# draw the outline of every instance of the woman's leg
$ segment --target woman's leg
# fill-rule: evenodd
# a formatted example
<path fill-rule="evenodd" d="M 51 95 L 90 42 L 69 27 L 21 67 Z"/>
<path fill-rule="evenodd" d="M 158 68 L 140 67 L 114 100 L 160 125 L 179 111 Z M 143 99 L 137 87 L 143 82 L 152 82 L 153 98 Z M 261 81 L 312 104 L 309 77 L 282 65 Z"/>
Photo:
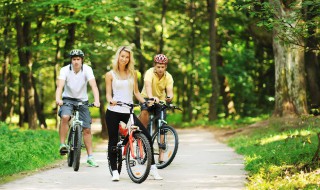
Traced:
<path fill-rule="evenodd" d="M 108 155 L 110 162 L 112 170 L 117 170 L 116 162 L 117 156 L 116 152 L 114 151 L 112 151 L 112 147 L 116 146 L 118 141 L 118 125 L 120 121 L 118 117 L 118 113 L 107 110 L 106 113 L 106 121 L 108 132 L 109 137 L 108 148 Z"/>

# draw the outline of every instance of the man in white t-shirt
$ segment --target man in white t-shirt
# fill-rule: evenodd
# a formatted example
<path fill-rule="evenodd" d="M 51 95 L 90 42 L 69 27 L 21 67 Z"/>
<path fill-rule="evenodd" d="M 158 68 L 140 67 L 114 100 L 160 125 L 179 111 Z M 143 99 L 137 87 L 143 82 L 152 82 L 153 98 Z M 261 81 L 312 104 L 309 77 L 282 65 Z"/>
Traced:
<path fill-rule="evenodd" d="M 92 68 L 84 63 L 83 65 L 84 54 L 81 50 L 75 49 L 70 52 L 71 63 L 68 65 L 61 68 L 57 83 L 56 96 L 56 104 L 61 106 L 58 113 L 61 118 L 61 123 L 59 132 L 60 138 L 60 154 L 64 155 L 68 152 L 65 144 L 65 140 L 68 132 L 69 125 L 69 121 L 72 115 L 73 107 L 67 105 L 63 105 L 63 103 L 67 103 L 88 102 L 87 85 L 88 81 L 93 92 L 94 98 L 94 106 L 100 107 L 99 93 L 93 72 Z M 91 131 L 91 118 L 88 106 L 81 106 L 79 112 L 79 116 L 81 121 L 83 121 L 83 137 L 88 156 L 87 162 L 89 166 L 98 167 L 98 165 L 93 158 L 92 142 Z"/>

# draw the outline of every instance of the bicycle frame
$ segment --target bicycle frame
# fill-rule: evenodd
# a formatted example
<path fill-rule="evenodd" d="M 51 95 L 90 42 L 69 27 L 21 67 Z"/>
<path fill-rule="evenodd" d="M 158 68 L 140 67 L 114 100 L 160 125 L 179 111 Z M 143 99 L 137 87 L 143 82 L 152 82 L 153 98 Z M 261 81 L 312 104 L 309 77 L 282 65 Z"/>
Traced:
<path fill-rule="evenodd" d="M 161 101 L 157 104 L 161 106 L 160 110 L 160 114 L 156 115 L 154 111 L 154 113 L 150 113 L 149 117 L 149 121 L 148 125 L 150 134 L 152 137 L 153 133 L 153 123 L 157 124 L 156 129 L 160 130 L 161 127 L 164 123 L 166 126 L 167 122 L 164 118 L 165 110 L 166 110 L 168 106 L 164 103 L 166 102 Z"/>
<path fill-rule="evenodd" d="M 133 104 L 124 103 L 120 102 L 122 103 L 118 103 L 118 105 L 122 106 L 123 104 L 129 107 L 130 109 L 130 116 L 129 120 L 126 125 L 126 127 L 128 130 L 128 141 L 124 147 L 123 155 L 127 154 L 126 153 L 126 148 L 129 144 L 131 150 L 133 150 L 133 142 L 134 140 L 133 135 L 135 131 L 141 131 L 138 126 L 134 125 L 133 108 L 139 105 Z M 140 157 L 144 156 L 143 155 L 143 147 L 140 141 L 138 143 L 140 151 Z M 131 151 L 131 155 L 133 158 L 137 158 L 134 152 L 132 151 Z M 119 127 L 121 127 L 120 125 Z"/>
<path fill-rule="evenodd" d="M 159 159 L 159 163 L 155 163 L 157 164 L 157 168 L 160 169 L 167 167 L 172 161 L 177 153 L 179 141 L 178 139 L 178 135 L 176 131 L 173 127 L 169 126 L 166 120 L 165 119 L 165 110 L 168 109 L 177 109 L 181 110 L 180 108 L 175 106 L 172 104 L 166 104 L 165 102 L 161 101 L 156 105 L 160 106 L 160 113 L 154 113 L 156 112 L 155 108 L 153 113 L 151 112 L 149 117 L 149 121 L 148 125 L 150 134 L 152 134 L 152 145 L 154 149 L 154 155 L 158 155 L 159 156 L 158 161 Z M 153 126 L 155 130 L 153 132 Z"/>
<path fill-rule="evenodd" d="M 80 106 L 87 105 L 87 104 L 82 102 L 72 103 L 66 102 L 68 103 L 64 103 L 64 105 L 73 107 L 73 110 L 69 124 L 69 131 L 67 143 L 68 157 L 68 166 L 73 166 L 74 170 L 74 171 L 78 171 L 80 164 L 81 150 L 83 142 L 82 143 L 83 139 L 82 130 L 83 123 L 84 122 L 79 119 L 79 112 Z M 94 105 L 92 104 L 88 104 L 88 107 L 92 107 Z"/>

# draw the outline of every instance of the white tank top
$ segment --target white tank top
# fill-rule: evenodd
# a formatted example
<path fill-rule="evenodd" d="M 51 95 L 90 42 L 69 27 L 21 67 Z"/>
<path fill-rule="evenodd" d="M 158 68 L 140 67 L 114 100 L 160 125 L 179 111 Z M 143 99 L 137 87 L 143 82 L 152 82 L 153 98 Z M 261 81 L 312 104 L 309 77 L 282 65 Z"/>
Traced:
<path fill-rule="evenodd" d="M 134 85 L 132 77 L 128 79 L 123 80 L 118 77 L 116 73 L 112 70 L 111 73 L 113 77 L 112 83 L 113 99 L 113 100 L 128 103 L 133 103 L 133 85 Z M 130 111 L 128 107 L 124 106 L 110 106 L 109 104 L 108 109 L 111 111 L 121 113 L 130 113 Z"/>

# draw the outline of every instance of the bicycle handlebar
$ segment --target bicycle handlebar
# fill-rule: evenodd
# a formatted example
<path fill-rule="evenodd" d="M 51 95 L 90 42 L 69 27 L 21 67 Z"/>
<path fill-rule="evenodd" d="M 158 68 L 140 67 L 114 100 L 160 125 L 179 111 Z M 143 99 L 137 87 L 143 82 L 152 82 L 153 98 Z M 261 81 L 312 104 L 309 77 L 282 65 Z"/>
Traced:
<path fill-rule="evenodd" d="M 165 108 L 163 109 L 168 109 L 166 108 L 172 109 L 176 109 L 182 111 L 182 109 L 180 107 L 176 106 L 171 103 L 167 103 L 163 101 L 158 102 L 160 103 L 154 103 L 159 105 L 163 107 Z"/>
<path fill-rule="evenodd" d="M 74 104 L 69 102 L 64 102 L 63 105 L 70 106 L 78 107 L 86 105 L 89 107 L 95 107 L 94 104 L 95 103 L 90 103 L 90 104 L 86 102 L 78 102 L 78 104 Z"/>
<path fill-rule="evenodd" d="M 130 108 L 141 106 L 139 104 L 127 103 L 119 101 L 117 103 L 118 106 L 122 106 L 127 105 L 125 106 L 132 107 Z"/>

